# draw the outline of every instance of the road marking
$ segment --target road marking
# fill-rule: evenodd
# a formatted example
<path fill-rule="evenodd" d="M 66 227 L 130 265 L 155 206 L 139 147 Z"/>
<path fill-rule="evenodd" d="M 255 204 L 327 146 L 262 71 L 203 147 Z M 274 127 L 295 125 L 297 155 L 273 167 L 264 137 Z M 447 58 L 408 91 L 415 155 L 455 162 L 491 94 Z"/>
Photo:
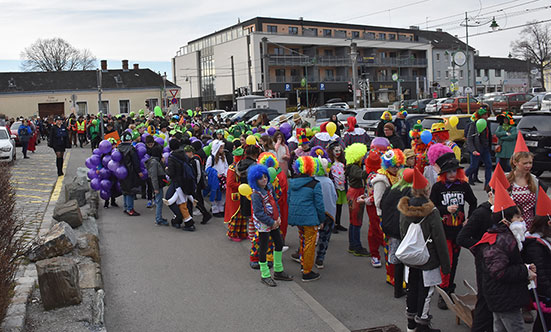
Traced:
<path fill-rule="evenodd" d="M 58 176 L 55 186 L 50 197 L 50 201 L 58 201 L 59 197 L 61 191 L 64 178 L 64 175 Z M 62 170 L 64 174 L 65 173 L 67 167 L 68 161 L 70 158 L 70 154 L 71 152 L 69 151 L 66 156 L 64 162 Z"/>
<path fill-rule="evenodd" d="M 20 181 L 16 181 L 12 180 L 12 184 L 34 185 L 37 186 L 46 186 L 51 187 L 52 185 L 52 183 L 36 183 Z"/>
<path fill-rule="evenodd" d="M 44 197 L 32 195 L 18 194 L 14 195 L 18 197 L 34 198 L 39 199 L 43 198 Z"/>
<path fill-rule="evenodd" d="M 15 190 L 18 191 L 35 191 L 49 193 L 52 191 L 50 190 L 37 189 L 31 188 L 17 188 L 16 186 Z"/>
<path fill-rule="evenodd" d="M 31 180 L 51 180 L 51 178 L 45 177 L 19 177 L 20 179 Z"/>

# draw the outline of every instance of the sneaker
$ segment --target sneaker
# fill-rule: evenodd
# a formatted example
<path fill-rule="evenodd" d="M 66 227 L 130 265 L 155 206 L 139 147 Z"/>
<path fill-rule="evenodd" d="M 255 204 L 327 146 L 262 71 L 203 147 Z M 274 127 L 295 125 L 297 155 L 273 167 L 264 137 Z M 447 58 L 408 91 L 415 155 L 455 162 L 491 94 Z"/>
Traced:
<path fill-rule="evenodd" d="M 168 221 L 164 219 L 161 220 L 156 222 L 156 225 L 161 226 L 169 226 Z"/>
<path fill-rule="evenodd" d="M 315 266 L 319 269 L 323 269 L 324 267 L 324 265 L 323 260 L 319 259 L 316 259 L 315 264 Z"/>
<path fill-rule="evenodd" d="M 130 215 L 129 211 L 128 210 L 124 210 L 124 213 L 128 215 Z"/>
<path fill-rule="evenodd" d="M 357 248 L 355 248 L 349 247 L 347 251 L 349 253 L 354 254 Z"/>
<path fill-rule="evenodd" d="M 261 278 L 261 282 L 266 285 L 270 287 L 276 287 L 277 285 L 277 283 L 270 277 L 266 278 Z"/>
<path fill-rule="evenodd" d="M 302 280 L 303 282 L 307 282 L 316 280 L 320 278 L 320 274 L 312 271 L 311 272 L 307 274 L 303 274 L 302 276 Z"/>
<path fill-rule="evenodd" d="M 109 204 L 107 201 L 104 205 L 104 208 L 109 208 Z"/>
<path fill-rule="evenodd" d="M 414 330 L 417 332 L 441 332 L 441 330 L 439 329 L 432 328 L 430 324 L 429 325 L 417 324 L 417 328 Z"/>
<path fill-rule="evenodd" d="M 354 256 L 363 257 L 367 257 L 371 256 L 370 252 L 365 248 L 361 247 L 355 250 L 353 254 Z"/>
<path fill-rule="evenodd" d="M 202 221 L 199 223 L 204 224 L 208 223 L 208 222 L 212 217 L 213 216 L 209 213 L 206 214 L 208 215 L 204 215 Z"/>
<path fill-rule="evenodd" d="M 259 262 L 250 262 L 249 264 L 251 268 L 255 270 L 259 270 L 260 268 Z"/>
<path fill-rule="evenodd" d="M 414 319 L 410 318 L 408 318 L 407 331 L 408 332 L 415 332 L 417 327 L 417 324 Z"/>
<path fill-rule="evenodd" d="M 174 220 L 175 219 L 171 220 L 171 226 L 175 228 L 179 229 L 181 228 L 181 224 L 179 223 L 175 223 Z"/>
<path fill-rule="evenodd" d="M 153 204 L 152 200 L 148 200 L 146 207 L 147 208 L 152 208 L 154 204 Z"/>
<path fill-rule="evenodd" d="M 382 265 L 380 259 L 375 257 L 372 257 L 371 260 L 371 265 L 376 268 L 380 268 Z"/>
<path fill-rule="evenodd" d="M 199 209 L 194 209 L 192 215 L 195 216 L 200 216 L 202 215 L 201 211 L 197 210 Z"/>
<path fill-rule="evenodd" d="M 282 248 L 282 253 L 286 252 L 289 248 L 289 246 L 284 245 Z"/>
<path fill-rule="evenodd" d="M 294 252 L 296 253 L 291 254 L 291 259 L 296 262 L 301 263 L 300 254 L 299 252 Z"/>
<path fill-rule="evenodd" d="M 337 229 L 336 228 L 335 226 L 332 231 L 333 234 L 338 234 L 339 233 Z"/>
<path fill-rule="evenodd" d="M 170 206 L 169 201 L 167 199 L 163 198 L 162 201 L 163 199 L 163 204 L 167 206 Z"/>
<path fill-rule="evenodd" d="M 140 216 L 140 213 L 139 213 L 133 209 L 129 211 L 126 213 L 130 216 Z"/>
<path fill-rule="evenodd" d="M 185 231 L 192 232 L 196 230 L 196 229 L 193 223 L 186 222 L 185 224 L 184 222 L 184 227 L 182 227 L 182 230 Z"/>
<path fill-rule="evenodd" d="M 438 299 L 437 306 L 437 307 L 442 310 L 446 310 L 448 309 L 447 305 L 445 301 L 441 295 L 440 294 Z"/>
<path fill-rule="evenodd" d="M 340 225 L 337 225 L 333 228 L 336 229 L 339 231 L 341 231 L 346 232 L 347 230 L 348 229 L 343 226 L 339 224 Z"/>
<path fill-rule="evenodd" d="M 285 281 L 292 281 L 293 279 L 293 277 L 287 274 L 287 273 L 283 271 L 281 272 L 274 272 L 274 277 L 272 277 L 276 280 Z"/>

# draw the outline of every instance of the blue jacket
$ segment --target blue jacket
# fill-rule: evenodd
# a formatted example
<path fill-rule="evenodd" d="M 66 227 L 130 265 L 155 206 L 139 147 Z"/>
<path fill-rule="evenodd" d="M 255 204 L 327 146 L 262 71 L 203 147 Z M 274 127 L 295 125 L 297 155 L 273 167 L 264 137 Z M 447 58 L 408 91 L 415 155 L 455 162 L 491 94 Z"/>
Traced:
<path fill-rule="evenodd" d="M 288 211 L 288 224 L 294 226 L 316 226 L 325 221 L 325 210 L 322 191 L 320 183 L 312 177 L 299 177 L 297 178 L 289 179 L 288 202 L 289 206 Z"/>
<path fill-rule="evenodd" d="M 32 131 L 30 126 L 27 126 L 22 124 L 18 129 L 18 133 L 19 139 L 21 142 L 26 142 L 30 141 Z"/>
<path fill-rule="evenodd" d="M 218 173 L 214 168 L 210 167 L 206 168 L 206 173 L 208 181 L 208 187 L 202 192 L 206 195 L 209 195 L 209 199 L 211 202 L 217 200 L 215 201 L 219 201 L 221 200 L 221 196 L 220 183 L 218 177 Z"/>

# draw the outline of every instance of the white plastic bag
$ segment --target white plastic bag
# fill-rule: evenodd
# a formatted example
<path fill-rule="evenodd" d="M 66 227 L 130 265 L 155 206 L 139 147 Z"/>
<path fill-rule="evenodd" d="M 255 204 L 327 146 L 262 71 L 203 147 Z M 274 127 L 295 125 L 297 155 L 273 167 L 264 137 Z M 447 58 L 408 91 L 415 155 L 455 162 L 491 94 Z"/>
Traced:
<path fill-rule="evenodd" d="M 396 252 L 396 256 L 403 264 L 410 266 L 420 266 L 426 264 L 431 256 L 426 245 L 430 238 L 425 241 L 422 230 L 421 225 L 425 218 L 424 218 L 418 223 L 411 223 Z"/>

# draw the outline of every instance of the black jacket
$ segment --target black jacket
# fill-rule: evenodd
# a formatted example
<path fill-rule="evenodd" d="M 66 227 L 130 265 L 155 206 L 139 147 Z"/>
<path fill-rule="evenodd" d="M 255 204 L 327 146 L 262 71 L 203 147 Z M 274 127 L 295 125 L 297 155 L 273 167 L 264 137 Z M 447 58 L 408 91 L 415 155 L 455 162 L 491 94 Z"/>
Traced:
<path fill-rule="evenodd" d="M 163 152 L 163 147 L 159 144 L 155 142 L 152 148 L 147 147 L 147 154 L 151 156 L 152 157 L 158 158 L 158 160 L 161 160 Z"/>
<path fill-rule="evenodd" d="M 516 240 L 513 234 L 506 225 L 500 224 L 490 228 L 486 234 L 487 238 L 495 238 L 495 242 L 491 241 L 480 242 L 472 249 L 478 262 L 482 269 L 482 284 L 480 288 L 483 292 L 489 309 L 493 312 L 507 312 L 519 309 L 529 303 L 530 299 L 529 291 L 527 287 L 529 282 L 528 277 L 528 270 L 522 259 Z"/>
<path fill-rule="evenodd" d="M 127 168 L 128 174 L 126 178 L 120 181 L 121 185 L 121 190 L 124 195 L 132 195 L 140 192 L 141 191 L 140 187 L 142 182 L 139 176 L 140 170 L 140 163 L 138 155 L 135 148 L 133 147 L 131 143 L 126 143 L 122 142 L 124 143 L 119 144 L 118 149 L 123 155 L 122 164 Z"/>
<path fill-rule="evenodd" d="M 168 159 L 167 168 L 167 174 L 170 178 L 170 180 L 174 183 L 176 187 L 180 187 L 184 192 L 189 192 L 189 188 L 193 187 L 193 184 L 187 183 L 184 178 L 184 167 L 182 163 L 189 163 L 190 160 L 187 156 L 184 150 L 180 149 L 172 151 Z"/>
<path fill-rule="evenodd" d="M 397 207 L 397 203 L 402 197 L 406 196 L 410 196 L 411 188 L 407 187 L 402 190 L 398 189 L 399 188 L 392 189 L 389 186 L 385 191 L 381 199 L 382 221 L 381 225 L 383 231 L 387 236 L 399 239 L 401 238 L 400 229 L 400 213 Z"/>
<path fill-rule="evenodd" d="M 257 163 L 255 160 L 250 158 L 251 157 L 246 157 L 240 161 L 237 165 L 237 174 L 239 178 L 239 182 L 242 184 L 244 183 L 248 183 L 248 179 L 247 179 L 249 167 Z M 252 216 L 251 201 L 244 196 L 240 196 L 240 209 L 242 216 L 247 217 Z"/>
<path fill-rule="evenodd" d="M 345 166 L 345 171 L 346 181 L 349 187 L 354 188 L 365 188 L 366 184 L 365 182 L 367 179 L 369 174 L 364 170 L 357 164 L 350 164 Z"/>
<path fill-rule="evenodd" d="M 395 134 L 391 135 L 393 136 L 387 137 L 386 138 L 388 139 L 392 146 L 392 148 L 403 150 L 405 149 L 405 145 L 404 142 L 401 137 L 400 137 Z"/>
<path fill-rule="evenodd" d="M 551 306 L 551 250 L 541 239 L 533 237 L 527 236 L 524 245 L 522 253 L 525 263 L 532 263 L 536 265 L 537 273 L 537 290 L 540 300 L 544 301 L 549 306 Z M 549 239 L 545 240 L 549 243 Z"/>
<path fill-rule="evenodd" d="M 476 151 L 480 152 L 487 151 L 491 151 L 491 145 L 492 137 L 489 126 L 480 133 L 478 133 L 476 123 L 471 123 L 468 128 L 468 132 L 466 136 L 467 143 L 467 147 L 468 151 L 472 153 L 472 152 Z"/>
<path fill-rule="evenodd" d="M 53 125 L 50 130 L 49 142 L 49 146 L 53 148 L 54 149 L 65 149 L 66 146 L 68 142 L 68 132 L 65 126 L 61 124 L 61 127 L 56 126 L 58 125 Z"/>

